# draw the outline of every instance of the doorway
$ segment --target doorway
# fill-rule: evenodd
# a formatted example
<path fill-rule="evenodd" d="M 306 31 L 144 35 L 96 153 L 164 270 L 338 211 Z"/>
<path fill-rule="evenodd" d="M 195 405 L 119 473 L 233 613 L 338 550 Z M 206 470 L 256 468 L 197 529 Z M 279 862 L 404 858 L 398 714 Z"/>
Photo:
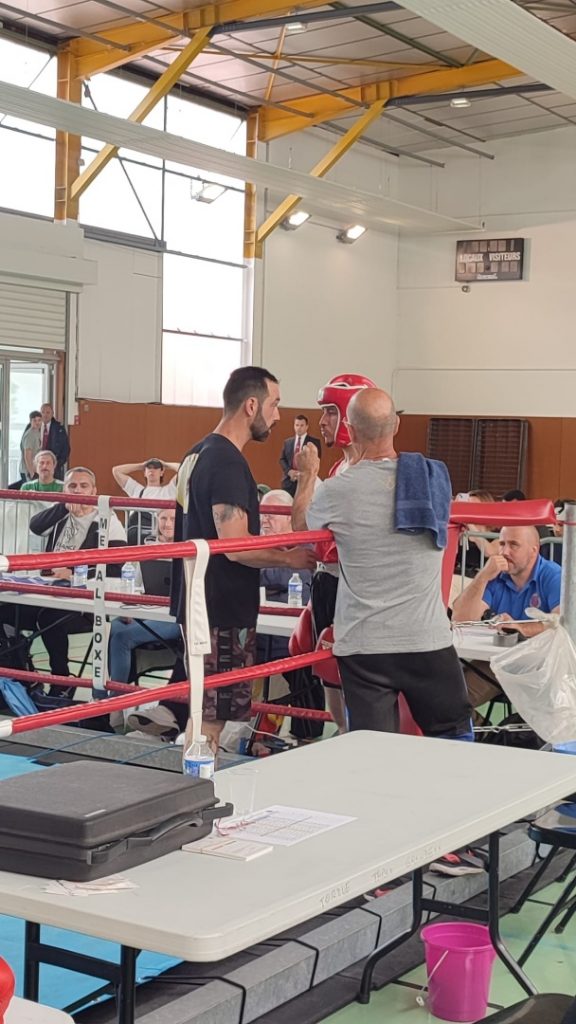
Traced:
<path fill-rule="evenodd" d="M 20 479 L 20 465 L 21 457 L 20 442 L 24 431 L 28 425 L 30 411 L 39 410 L 43 402 L 55 402 L 54 390 L 56 359 L 45 358 L 39 359 L 37 355 L 15 354 L 0 354 L 0 487 L 3 488 Z"/>

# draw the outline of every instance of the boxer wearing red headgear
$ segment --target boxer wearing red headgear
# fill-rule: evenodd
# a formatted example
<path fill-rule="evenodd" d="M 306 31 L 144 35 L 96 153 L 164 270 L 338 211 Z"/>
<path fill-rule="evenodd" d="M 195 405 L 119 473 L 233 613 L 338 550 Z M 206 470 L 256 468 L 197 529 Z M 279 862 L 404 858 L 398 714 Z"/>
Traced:
<path fill-rule="evenodd" d="M 370 378 L 359 374 L 340 374 L 331 378 L 319 391 L 317 400 L 323 411 L 319 426 L 326 447 L 339 446 L 342 450 L 342 458 L 330 468 L 329 478 L 343 471 L 353 461 L 354 451 L 346 421 L 346 413 L 351 400 L 360 390 L 378 387 Z M 313 578 L 311 600 L 314 640 L 315 644 L 321 633 L 333 624 L 338 580 L 338 552 L 333 541 L 316 545 L 316 554 L 320 564 Z M 292 522 L 294 530 L 307 530 L 306 510 L 312 498 L 316 478 L 304 475 L 299 479 L 292 512 Z M 346 712 L 341 690 L 324 681 L 327 705 L 341 733 L 346 731 Z M 300 459 L 300 454 L 296 459 L 296 469 Z"/>

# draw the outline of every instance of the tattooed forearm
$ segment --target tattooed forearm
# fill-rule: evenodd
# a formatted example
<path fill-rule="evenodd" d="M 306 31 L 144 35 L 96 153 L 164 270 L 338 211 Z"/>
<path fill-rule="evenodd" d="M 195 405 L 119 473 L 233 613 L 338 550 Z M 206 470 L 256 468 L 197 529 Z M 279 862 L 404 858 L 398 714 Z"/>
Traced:
<path fill-rule="evenodd" d="M 243 518 L 245 515 L 245 510 L 237 506 L 222 504 L 220 505 L 213 506 L 213 516 L 216 527 L 220 526 L 222 524 L 238 518 Z"/>

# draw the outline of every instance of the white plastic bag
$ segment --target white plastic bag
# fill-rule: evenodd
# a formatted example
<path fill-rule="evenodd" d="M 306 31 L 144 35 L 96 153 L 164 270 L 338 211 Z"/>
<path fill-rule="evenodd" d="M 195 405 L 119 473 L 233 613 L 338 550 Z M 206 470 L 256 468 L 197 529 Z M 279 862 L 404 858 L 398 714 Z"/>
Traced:
<path fill-rule="evenodd" d="M 520 715 L 543 740 L 550 743 L 576 741 L 576 648 L 565 628 L 559 624 L 512 648 L 508 648 L 491 658 L 490 666 L 502 688 Z"/>

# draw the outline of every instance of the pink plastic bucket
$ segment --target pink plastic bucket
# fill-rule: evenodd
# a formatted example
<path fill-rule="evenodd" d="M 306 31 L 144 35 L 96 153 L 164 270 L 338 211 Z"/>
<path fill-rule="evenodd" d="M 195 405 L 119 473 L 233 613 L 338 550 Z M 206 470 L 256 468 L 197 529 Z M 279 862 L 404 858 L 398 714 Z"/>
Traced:
<path fill-rule="evenodd" d="M 450 922 L 428 925 L 421 930 L 421 937 L 424 943 L 428 980 L 428 1004 L 431 1014 L 443 1020 L 461 1022 L 474 1022 L 482 1019 L 486 1013 L 493 962 L 496 955 L 486 926 L 463 922 Z"/>

